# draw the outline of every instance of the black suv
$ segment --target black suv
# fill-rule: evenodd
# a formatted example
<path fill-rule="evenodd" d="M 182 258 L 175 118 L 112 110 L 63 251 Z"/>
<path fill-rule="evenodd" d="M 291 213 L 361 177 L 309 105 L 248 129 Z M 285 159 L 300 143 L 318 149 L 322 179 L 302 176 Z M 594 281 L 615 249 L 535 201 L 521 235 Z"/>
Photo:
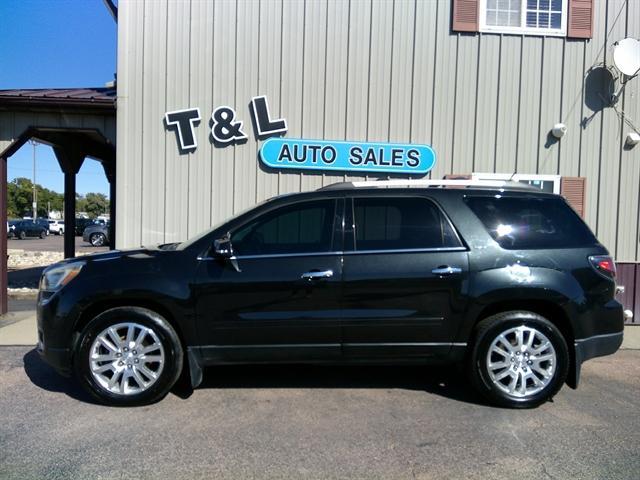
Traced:
<path fill-rule="evenodd" d="M 415 181 L 409 189 L 399 181 L 336 184 L 313 192 L 282 196 L 268 201 L 187 242 L 125 251 L 114 251 L 60 262 L 43 271 L 38 299 L 38 350 L 62 374 L 74 373 L 87 390 L 103 403 L 138 406 L 164 397 L 184 370 L 194 388 L 201 382 L 203 365 L 277 362 L 298 363 L 465 363 L 473 385 L 493 403 L 513 407 L 533 407 L 554 396 L 565 382 L 576 388 L 582 361 L 615 352 L 623 342 L 623 308 L 615 299 L 615 266 L 608 253 L 563 198 L 509 182 Z"/>

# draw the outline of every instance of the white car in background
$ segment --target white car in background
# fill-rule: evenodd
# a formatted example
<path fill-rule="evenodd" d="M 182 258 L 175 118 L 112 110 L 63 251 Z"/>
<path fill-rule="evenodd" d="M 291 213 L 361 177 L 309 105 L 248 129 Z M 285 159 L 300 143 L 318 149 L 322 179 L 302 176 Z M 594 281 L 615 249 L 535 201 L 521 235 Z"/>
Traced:
<path fill-rule="evenodd" d="M 49 230 L 51 233 L 55 233 L 59 235 L 63 235 L 64 233 L 64 221 L 62 220 L 49 220 Z"/>

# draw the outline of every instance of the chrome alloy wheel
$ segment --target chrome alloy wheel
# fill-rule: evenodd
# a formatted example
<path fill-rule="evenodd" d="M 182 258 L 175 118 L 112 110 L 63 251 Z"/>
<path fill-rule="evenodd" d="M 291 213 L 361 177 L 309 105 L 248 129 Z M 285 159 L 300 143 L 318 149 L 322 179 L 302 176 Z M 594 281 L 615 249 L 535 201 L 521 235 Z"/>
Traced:
<path fill-rule="evenodd" d="M 165 364 L 165 353 L 160 339 L 152 329 L 137 323 L 119 323 L 104 330 L 97 336 L 91 347 L 89 356 L 90 370 L 94 380 L 103 388 L 109 392 L 124 395 L 131 395 L 140 393 L 148 389 L 159 379 Z"/>
<path fill-rule="evenodd" d="M 491 381 L 501 390 L 511 396 L 524 399 L 542 391 L 552 380 L 557 364 L 556 352 L 550 340 L 537 329 L 524 326 L 519 326 L 505 331 L 498 335 L 491 344 L 487 353 L 486 364 Z"/>

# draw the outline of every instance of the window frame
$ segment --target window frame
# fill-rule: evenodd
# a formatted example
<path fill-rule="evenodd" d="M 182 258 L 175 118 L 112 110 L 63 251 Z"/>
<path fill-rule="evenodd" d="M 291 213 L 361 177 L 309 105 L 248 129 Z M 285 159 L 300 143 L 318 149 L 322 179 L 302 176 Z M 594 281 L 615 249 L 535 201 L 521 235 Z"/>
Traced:
<path fill-rule="evenodd" d="M 517 182 L 521 180 L 530 181 L 546 181 L 553 182 L 553 193 L 559 195 L 561 192 L 561 175 L 541 174 L 524 174 L 492 173 L 478 173 L 474 172 L 472 175 L 472 180 L 504 180 L 506 181 L 511 180 Z"/>
<path fill-rule="evenodd" d="M 371 254 L 388 253 L 418 253 L 441 252 L 468 251 L 468 249 L 459 232 L 449 217 L 439 204 L 439 203 L 432 198 L 424 195 L 416 194 L 403 195 L 401 194 L 394 194 L 390 195 L 352 195 L 347 198 L 348 203 L 345 208 L 345 227 L 344 234 L 345 238 L 343 255 Z M 383 199 L 406 198 L 417 198 L 431 203 L 445 220 L 451 229 L 458 244 L 456 247 L 433 247 L 400 249 L 394 248 L 384 249 L 356 250 L 355 199 L 373 199 L 378 200 Z"/>
<path fill-rule="evenodd" d="M 526 26 L 527 0 L 521 0 L 520 26 L 516 27 L 508 26 L 501 26 L 487 25 L 486 21 L 487 15 L 487 0 L 479 0 L 478 25 L 478 30 L 483 33 L 493 33 L 512 34 L 534 36 L 544 36 L 567 37 L 567 30 L 569 16 L 568 7 L 568 0 L 562 0 L 561 29 L 543 28 L 532 28 Z"/>
<path fill-rule="evenodd" d="M 338 226 L 342 229 L 342 220 L 343 214 L 340 199 L 336 197 L 319 197 L 278 205 L 250 218 L 246 221 L 229 230 L 228 234 L 233 247 L 233 235 L 244 228 L 253 223 L 259 222 L 262 218 L 270 215 L 279 210 L 295 207 L 310 203 L 332 201 L 333 203 L 333 218 L 331 222 L 331 237 L 329 249 L 325 251 L 299 252 L 293 253 L 267 253 L 265 254 L 235 255 L 237 259 L 281 258 L 311 256 L 331 255 L 342 254 L 336 247 L 339 240 Z"/>

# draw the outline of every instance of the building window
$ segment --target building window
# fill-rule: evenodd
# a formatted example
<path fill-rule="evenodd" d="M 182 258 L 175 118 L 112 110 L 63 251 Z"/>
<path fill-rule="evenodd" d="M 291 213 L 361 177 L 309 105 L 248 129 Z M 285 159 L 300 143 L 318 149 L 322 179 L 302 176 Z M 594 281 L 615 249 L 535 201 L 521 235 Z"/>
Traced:
<path fill-rule="evenodd" d="M 480 31 L 485 32 L 561 36 L 566 35 L 567 17 L 567 0 L 480 0 Z"/>

